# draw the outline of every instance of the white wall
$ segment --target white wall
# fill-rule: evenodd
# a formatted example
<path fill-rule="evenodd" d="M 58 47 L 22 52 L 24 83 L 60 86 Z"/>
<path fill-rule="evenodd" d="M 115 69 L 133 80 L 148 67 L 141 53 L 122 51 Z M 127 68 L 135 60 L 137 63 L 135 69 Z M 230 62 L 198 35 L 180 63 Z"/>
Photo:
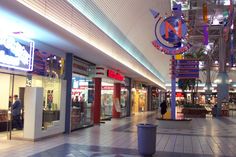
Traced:
<path fill-rule="evenodd" d="M 60 120 L 58 121 L 54 121 L 52 126 L 49 126 L 46 130 L 42 130 L 42 122 L 43 102 L 43 93 L 44 89 L 40 87 L 26 87 L 25 94 L 25 112 L 24 119 L 25 117 L 24 134 L 24 138 L 32 140 L 36 140 L 45 137 L 62 133 L 65 131 L 65 114 L 66 94 L 66 81 L 62 80 L 60 88 L 62 89 L 60 93 L 61 94 L 60 105 Z"/>
<path fill-rule="evenodd" d="M 0 74 L 0 99 L 1 97 L 0 102 L 0 109 L 8 109 L 9 100 L 10 92 L 10 75 L 8 74 Z"/>
<path fill-rule="evenodd" d="M 24 111 L 25 109 L 24 118 L 24 138 L 33 140 L 37 138 L 37 131 L 42 129 L 42 120 L 43 102 L 43 98 L 42 100 L 43 94 L 43 88 L 37 87 L 27 87 L 25 88 L 24 105 Z"/>
<path fill-rule="evenodd" d="M 26 77 L 24 76 L 14 76 L 14 90 L 13 95 L 18 95 L 19 97 L 19 87 L 25 87 L 26 85 Z"/>

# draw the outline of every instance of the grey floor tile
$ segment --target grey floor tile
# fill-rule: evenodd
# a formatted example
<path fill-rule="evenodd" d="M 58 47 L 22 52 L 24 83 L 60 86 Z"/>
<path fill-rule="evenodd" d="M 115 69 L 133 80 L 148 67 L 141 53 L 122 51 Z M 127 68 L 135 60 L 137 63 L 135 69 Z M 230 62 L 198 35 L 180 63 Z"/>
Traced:
<path fill-rule="evenodd" d="M 139 156 L 137 149 L 137 124 L 149 122 L 147 123 L 159 124 L 154 113 L 142 113 L 126 119 L 115 119 L 102 125 L 73 132 L 69 135 L 63 135 L 56 137 L 45 139 L 34 143 L 27 141 L 0 141 L 0 157 L 6 156 L 9 157 L 9 152 L 16 152 L 10 156 L 13 157 L 23 157 L 27 156 L 38 157 L 58 157 L 65 156 L 70 157 L 77 156 L 81 157 L 96 156 L 101 156 L 134 157 Z M 181 125 L 176 128 L 163 128 L 157 127 L 156 148 L 157 151 L 154 157 L 189 157 L 187 156 L 196 157 L 223 157 L 227 156 L 236 157 L 236 130 L 236 118 L 215 119 L 193 118 L 191 127 L 181 127 Z M 21 147 L 19 149 L 15 149 L 17 145 Z"/>

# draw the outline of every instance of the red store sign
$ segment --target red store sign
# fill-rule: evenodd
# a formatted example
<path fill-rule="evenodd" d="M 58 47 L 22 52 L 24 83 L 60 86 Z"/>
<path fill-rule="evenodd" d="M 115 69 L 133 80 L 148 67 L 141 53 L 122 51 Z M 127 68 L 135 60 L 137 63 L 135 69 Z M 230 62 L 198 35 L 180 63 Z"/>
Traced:
<path fill-rule="evenodd" d="M 107 71 L 107 77 L 117 80 L 122 81 L 124 81 L 124 76 L 119 73 L 109 69 Z"/>

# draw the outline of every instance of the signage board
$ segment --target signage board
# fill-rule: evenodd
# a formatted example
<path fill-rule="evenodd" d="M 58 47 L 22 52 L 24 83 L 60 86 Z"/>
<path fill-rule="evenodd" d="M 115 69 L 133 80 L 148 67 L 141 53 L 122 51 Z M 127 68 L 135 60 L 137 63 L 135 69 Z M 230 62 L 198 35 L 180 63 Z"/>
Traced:
<path fill-rule="evenodd" d="M 3 67 L 21 70 L 26 71 L 31 71 L 33 70 L 34 54 L 34 43 L 32 40 L 26 39 L 18 35 L 10 35 L 0 34 L 0 66 Z"/>
<path fill-rule="evenodd" d="M 153 9 L 150 10 L 152 15 L 153 15 L 154 19 L 158 19 L 156 20 L 155 29 L 155 36 L 156 40 L 152 41 L 153 46 L 162 52 L 163 52 L 168 55 L 174 55 L 181 54 L 185 52 L 190 49 L 191 45 L 190 43 L 186 42 L 185 43 L 187 36 L 187 25 L 181 15 L 182 15 L 181 9 L 181 5 L 177 4 L 176 3 L 173 10 L 173 17 L 171 14 L 170 16 L 165 18 L 161 16 L 159 12 Z"/>
<path fill-rule="evenodd" d="M 176 78 L 186 79 L 195 78 L 199 78 L 199 70 L 200 72 L 199 65 L 199 61 L 197 60 L 193 60 L 184 59 L 180 60 L 172 61 L 171 70 L 172 70 L 172 74 L 175 74 Z"/>
<path fill-rule="evenodd" d="M 89 71 L 90 65 L 84 61 L 83 61 L 80 59 L 76 57 L 74 57 L 73 60 L 73 69 L 72 69 L 74 73 L 77 73 L 82 75 L 89 76 Z"/>
<path fill-rule="evenodd" d="M 124 76 L 119 73 L 109 69 L 107 71 L 107 77 L 120 81 L 124 81 Z"/>

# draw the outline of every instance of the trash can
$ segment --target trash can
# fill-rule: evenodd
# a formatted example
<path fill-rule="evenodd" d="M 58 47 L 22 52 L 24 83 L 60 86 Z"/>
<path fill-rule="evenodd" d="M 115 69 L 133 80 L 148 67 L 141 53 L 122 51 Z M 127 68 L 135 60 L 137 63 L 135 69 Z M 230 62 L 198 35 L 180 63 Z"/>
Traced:
<path fill-rule="evenodd" d="M 156 151 L 156 131 L 157 125 L 149 124 L 139 124 L 137 125 L 138 129 L 138 151 L 141 155 L 146 156 L 152 156 Z"/>

